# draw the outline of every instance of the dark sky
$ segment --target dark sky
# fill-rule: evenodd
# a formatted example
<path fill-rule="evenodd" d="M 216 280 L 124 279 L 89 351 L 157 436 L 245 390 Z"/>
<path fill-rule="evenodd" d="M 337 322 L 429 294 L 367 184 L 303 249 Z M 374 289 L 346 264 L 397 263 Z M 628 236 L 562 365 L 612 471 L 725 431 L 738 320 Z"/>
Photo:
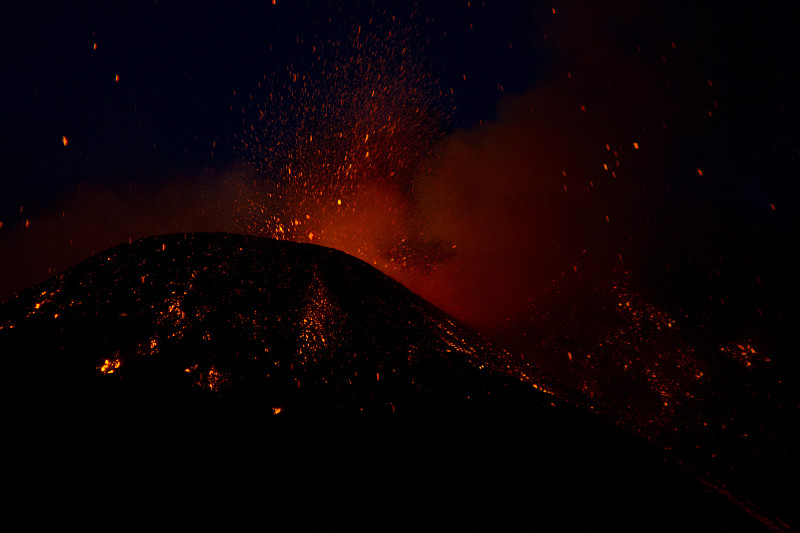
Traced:
<path fill-rule="evenodd" d="M 360 105 L 344 101 L 354 85 L 309 59 L 334 49 L 376 64 L 386 55 L 393 86 L 415 94 L 433 125 L 402 157 L 427 161 L 427 174 L 416 161 L 402 182 L 360 177 L 358 203 L 349 216 L 301 231 L 371 261 L 455 315 L 475 325 L 492 327 L 589 254 L 594 269 L 626 268 L 637 272 L 655 300 L 670 308 L 713 317 L 730 328 L 751 327 L 757 331 L 788 330 L 795 320 L 798 166 L 796 37 L 791 2 L 765 2 L 745 8 L 722 2 L 573 2 L 344 2 L 253 1 L 234 5 L 158 0 L 137 2 L 28 3 L 4 7 L 0 72 L 0 298 L 8 296 L 111 245 L 148 234 L 193 230 L 266 231 L 241 211 L 242 181 L 277 186 L 279 171 L 263 171 L 264 147 L 325 122 L 319 109 Z M 292 73 L 307 74 L 302 100 L 286 77 Z M 280 164 L 301 152 L 295 139 L 276 156 Z M 348 48 L 358 27 L 361 38 L 389 44 Z M 301 193 L 310 197 L 328 179 L 317 174 Z M 406 31 L 398 45 L 386 34 Z M 400 213 L 387 222 L 377 211 Z M 278 100 L 270 100 L 268 87 L 277 87 Z"/>

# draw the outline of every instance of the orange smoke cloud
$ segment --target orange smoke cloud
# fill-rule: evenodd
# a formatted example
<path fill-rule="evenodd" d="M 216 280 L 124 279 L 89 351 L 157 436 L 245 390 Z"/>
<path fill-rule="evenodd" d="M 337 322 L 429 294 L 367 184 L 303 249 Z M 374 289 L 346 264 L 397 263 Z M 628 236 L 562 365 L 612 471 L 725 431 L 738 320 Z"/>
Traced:
<path fill-rule="evenodd" d="M 107 248 L 142 237 L 160 234 L 199 231 L 237 231 L 238 225 L 232 216 L 243 172 L 232 169 L 221 174 L 198 176 L 177 176 L 165 181 L 162 185 L 149 189 L 138 186 L 113 188 L 91 184 L 82 186 L 75 192 L 58 200 L 57 204 L 30 216 L 29 225 L 21 223 L 4 228 L 0 240 L 0 300 L 10 296 L 15 292 L 45 280 L 51 276 Z"/>
<path fill-rule="evenodd" d="M 378 80 L 389 92 L 375 91 L 371 84 L 350 88 L 351 78 L 334 71 L 315 85 L 305 81 L 298 101 L 283 97 L 272 109 L 273 123 L 292 123 L 283 116 L 300 116 L 300 129 L 281 132 L 280 142 L 263 143 L 264 134 L 246 134 L 246 147 L 267 146 L 272 152 L 255 157 L 256 168 L 263 169 L 270 192 L 253 201 L 254 209 L 244 216 L 246 230 L 274 237 L 308 241 L 337 248 L 369 262 L 447 312 L 486 332 L 529 307 L 563 272 L 575 272 L 589 260 L 596 270 L 619 262 L 629 243 L 633 215 L 646 210 L 633 190 L 648 188 L 658 170 L 657 134 L 652 133 L 664 118 L 665 102 L 649 67 L 595 25 L 597 14 L 575 9 L 568 23 L 545 29 L 567 46 L 557 54 L 574 69 L 552 72 L 547 86 L 519 96 L 506 96 L 499 104 L 496 118 L 444 136 L 425 115 L 440 105 L 421 58 L 413 61 L 381 40 L 358 41 L 352 52 L 366 73 L 380 66 Z M 626 19 L 629 12 L 611 9 L 602 15 L 609 21 Z M 364 105 L 342 108 L 342 101 L 362 93 Z M 306 96 L 326 110 L 322 131 L 316 107 L 305 105 Z M 394 58 L 404 68 L 388 68 L 384 57 Z M 377 105 L 366 105 L 378 94 Z"/>
<path fill-rule="evenodd" d="M 351 213 L 332 215 L 322 221 L 322 243 L 367 260 L 447 312 L 477 327 L 491 327 L 499 324 L 540 293 L 565 270 L 570 268 L 600 235 L 608 234 L 608 213 L 618 210 L 608 200 L 617 187 L 609 173 L 604 177 L 599 161 L 595 172 L 588 169 L 605 148 L 598 135 L 585 135 L 592 125 L 586 123 L 577 136 L 568 129 L 582 118 L 571 100 L 543 90 L 505 101 L 497 120 L 452 133 L 441 142 L 433 157 L 432 171 L 419 174 L 409 194 L 387 185 L 366 184 L 356 198 L 357 208 Z"/>

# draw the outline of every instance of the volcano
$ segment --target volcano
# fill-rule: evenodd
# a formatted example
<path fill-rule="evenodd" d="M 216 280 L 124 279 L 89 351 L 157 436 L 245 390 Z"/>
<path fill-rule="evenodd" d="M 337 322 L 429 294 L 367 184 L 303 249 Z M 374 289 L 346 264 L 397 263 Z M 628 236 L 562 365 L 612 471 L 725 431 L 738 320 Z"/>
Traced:
<path fill-rule="evenodd" d="M 229 234 L 179 234 L 142 239 L 102 253 L 0 304 L 0 347 L 6 371 L 15 459 L 10 478 L 17 488 L 15 501 L 31 522 L 79 523 L 103 529 L 196 527 L 218 529 L 501 529 L 517 527 L 571 530 L 609 526 L 616 530 L 761 529 L 756 520 L 664 458 L 655 448 L 601 419 L 542 374 L 536 372 L 370 266 L 343 253 L 318 246 Z"/>

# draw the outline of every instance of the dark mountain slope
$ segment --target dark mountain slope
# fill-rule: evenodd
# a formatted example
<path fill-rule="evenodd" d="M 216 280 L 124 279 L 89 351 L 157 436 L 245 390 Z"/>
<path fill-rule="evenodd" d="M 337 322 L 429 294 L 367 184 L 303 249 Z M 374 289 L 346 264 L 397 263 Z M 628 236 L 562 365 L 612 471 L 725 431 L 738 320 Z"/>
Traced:
<path fill-rule="evenodd" d="M 757 529 L 756 521 L 670 464 L 645 443 L 552 396 L 543 376 L 521 376 L 507 355 L 366 264 L 339 252 L 318 247 L 228 234 L 186 234 L 152 238 L 111 249 L 0 305 L 0 348 L 6 372 L 12 453 L 7 478 L 15 488 L 15 502 L 31 525 L 76 523 L 107 529 L 419 529 L 511 529 L 580 530 L 612 527 L 616 530 Z"/>
<path fill-rule="evenodd" d="M 505 356 L 476 335 L 363 262 L 336 251 L 315 246 L 224 234 L 191 234 L 152 238 L 111 249 L 6 302 L 0 309 L 0 331 L 6 355 L 15 360 L 35 361 L 36 372 L 22 372 L 20 377 L 33 376 L 35 385 L 47 382 L 46 392 L 62 387 L 66 398 L 93 388 L 147 387 L 141 401 L 154 392 L 205 397 L 219 410 L 254 417 L 272 417 L 278 407 L 282 416 L 348 414 L 402 414 L 422 409 L 493 410 L 500 404 L 511 406 L 532 394 L 519 381 L 502 378 Z M 549 404 L 552 399 L 540 394 L 536 401 Z"/>

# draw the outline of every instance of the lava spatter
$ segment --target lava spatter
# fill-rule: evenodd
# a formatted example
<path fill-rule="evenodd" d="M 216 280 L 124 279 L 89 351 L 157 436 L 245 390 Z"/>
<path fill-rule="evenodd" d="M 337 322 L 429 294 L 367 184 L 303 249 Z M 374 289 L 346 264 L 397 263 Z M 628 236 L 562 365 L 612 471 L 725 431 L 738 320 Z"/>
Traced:
<path fill-rule="evenodd" d="M 181 234 L 128 243 L 97 256 L 4 303 L 0 319 L 5 353 L 38 352 L 44 374 L 78 390 L 108 377 L 128 383 L 142 380 L 157 389 L 166 384 L 177 394 L 196 388 L 240 402 L 268 395 L 247 408 L 268 415 L 279 400 L 285 413 L 322 412 L 350 414 L 366 411 L 400 413 L 429 407 L 458 406 L 469 396 L 473 403 L 503 401 L 511 391 L 525 389 L 503 364 L 503 352 L 370 267 L 342 253 L 320 247 L 226 234 Z M 495 375 L 503 383 L 493 394 L 475 381 L 479 375 Z M 32 328 L 45 328 L 49 333 L 35 342 L 27 336 Z M 552 389 L 543 378 L 538 383 L 544 390 Z"/>
<path fill-rule="evenodd" d="M 411 201 L 416 177 L 430 171 L 431 150 L 445 130 L 448 100 L 424 51 L 425 46 L 413 14 L 407 22 L 385 12 L 360 25 L 333 21 L 350 30 L 326 33 L 338 36 L 309 42 L 298 40 L 299 58 L 287 66 L 285 71 L 262 77 L 242 111 L 242 132 L 236 137 L 241 152 L 257 171 L 255 182 L 243 186 L 238 213 L 240 224 L 250 233 L 294 241 L 319 243 L 341 249 L 384 269 L 410 263 L 431 265 L 436 259 L 437 245 L 424 247 L 425 234 L 401 207 Z M 412 240 L 424 245 L 410 247 L 402 245 Z"/>
<path fill-rule="evenodd" d="M 129 477 L 113 478 L 121 469 L 170 471 L 179 463 L 190 473 L 172 478 L 169 487 L 193 488 L 200 473 L 203 487 L 252 490 L 252 484 L 223 481 L 242 472 L 264 479 L 280 493 L 296 485 L 306 491 L 328 485 L 321 506 L 350 509 L 353 496 L 381 516 L 391 507 L 409 508 L 417 522 L 419 496 L 397 481 L 411 476 L 423 487 L 436 487 L 425 501 L 444 502 L 440 515 L 466 523 L 496 524 L 512 500 L 514 516 L 528 513 L 534 501 L 540 523 L 560 523 L 575 501 L 594 507 L 584 522 L 623 523 L 628 531 L 656 512 L 671 523 L 687 519 L 726 524 L 748 518 L 722 500 L 699 489 L 696 480 L 670 470 L 651 448 L 556 397 L 553 387 L 533 364 L 524 365 L 365 263 L 340 252 L 318 246 L 230 234 L 178 234 L 141 240 L 111 249 L 0 305 L 0 341 L 6 371 L 16 379 L 7 387 L 27 425 L 20 434 L 36 436 L 50 450 L 25 466 L 26 474 L 60 467 L 55 442 L 66 434 L 80 451 L 67 457 L 83 475 L 109 474 L 104 486 L 125 489 Z M 296 519 L 295 507 L 308 508 L 307 498 L 294 498 L 294 507 L 258 513 L 258 520 Z"/>

